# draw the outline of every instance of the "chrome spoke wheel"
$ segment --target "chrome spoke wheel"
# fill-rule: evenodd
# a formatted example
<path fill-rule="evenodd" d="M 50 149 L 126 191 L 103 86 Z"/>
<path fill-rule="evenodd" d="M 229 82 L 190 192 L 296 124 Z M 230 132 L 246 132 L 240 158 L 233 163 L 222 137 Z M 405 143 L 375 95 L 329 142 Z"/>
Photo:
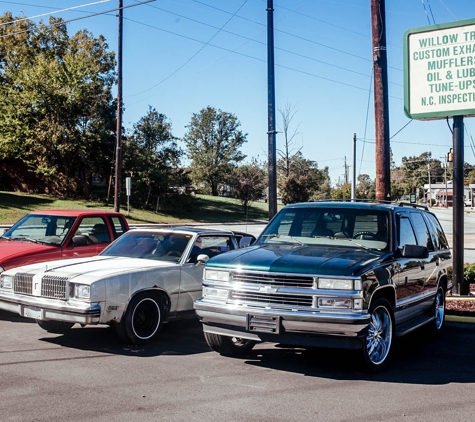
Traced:
<path fill-rule="evenodd" d="M 445 315 L 445 293 L 443 289 L 444 288 L 439 287 L 436 295 L 434 305 L 435 327 L 436 331 L 440 331 L 444 323 Z"/>
<path fill-rule="evenodd" d="M 393 338 L 392 326 L 393 327 L 391 314 L 385 306 L 381 305 L 374 309 L 371 316 L 371 320 L 366 339 L 366 350 L 369 361 L 374 365 L 379 365 L 385 361 L 390 351 Z"/>

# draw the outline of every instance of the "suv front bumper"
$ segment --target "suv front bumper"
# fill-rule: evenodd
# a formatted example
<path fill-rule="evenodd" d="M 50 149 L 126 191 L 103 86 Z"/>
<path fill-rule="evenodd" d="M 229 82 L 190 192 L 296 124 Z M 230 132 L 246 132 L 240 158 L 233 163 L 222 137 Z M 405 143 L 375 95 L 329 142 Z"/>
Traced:
<path fill-rule="evenodd" d="M 254 308 L 213 303 L 207 301 L 199 300 L 195 302 L 195 310 L 203 325 L 204 332 L 228 336 L 238 337 L 251 340 L 284 343 L 306 346 L 357 348 L 361 347 L 361 342 L 365 337 L 371 318 L 368 313 L 316 312 L 295 311 L 271 309 Z"/>

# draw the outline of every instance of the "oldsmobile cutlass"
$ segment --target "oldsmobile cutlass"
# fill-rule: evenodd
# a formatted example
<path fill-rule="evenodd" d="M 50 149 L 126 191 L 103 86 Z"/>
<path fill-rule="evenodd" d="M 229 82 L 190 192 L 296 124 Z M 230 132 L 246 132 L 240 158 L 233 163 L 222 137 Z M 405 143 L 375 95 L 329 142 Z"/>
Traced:
<path fill-rule="evenodd" d="M 154 339 L 165 321 L 194 316 L 193 301 L 201 297 L 203 265 L 209 258 L 227 251 L 237 249 L 238 245 L 232 232 L 204 229 L 168 228 L 162 229 L 132 230 L 120 237 L 96 257 L 47 262 L 15 268 L 2 273 L 0 280 L 0 309 L 35 319 L 40 327 L 50 332 L 65 333 L 76 324 L 106 324 L 114 327 L 120 339 L 128 344 L 145 344 Z"/>

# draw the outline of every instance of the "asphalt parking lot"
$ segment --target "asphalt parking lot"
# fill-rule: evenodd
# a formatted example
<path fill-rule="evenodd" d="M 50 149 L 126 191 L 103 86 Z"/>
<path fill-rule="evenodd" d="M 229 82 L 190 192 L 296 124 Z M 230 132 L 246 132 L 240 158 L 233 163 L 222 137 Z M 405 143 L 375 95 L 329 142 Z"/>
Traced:
<path fill-rule="evenodd" d="M 360 371 L 354 352 L 328 349 L 293 349 L 267 344 L 258 345 L 248 357 L 241 359 L 225 358 L 210 350 L 205 342 L 199 321 L 194 320 L 166 325 L 159 339 L 150 345 L 128 348 L 117 341 L 114 331 L 106 327 L 76 327 L 66 335 L 47 334 L 33 322 L 9 313 L 0 313 L 0 329 L 2 340 L 0 346 L 0 412 L 2 421 L 108 421 L 400 421 L 466 421 L 474 419 L 473 388 L 475 384 L 475 373 L 472 354 L 475 349 L 475 324 L 448 323 L 442 337 L 434 338 L 422 330 L 399 340 L 395 352 L 393 364 L 384 374 L 370 374 Z"/>

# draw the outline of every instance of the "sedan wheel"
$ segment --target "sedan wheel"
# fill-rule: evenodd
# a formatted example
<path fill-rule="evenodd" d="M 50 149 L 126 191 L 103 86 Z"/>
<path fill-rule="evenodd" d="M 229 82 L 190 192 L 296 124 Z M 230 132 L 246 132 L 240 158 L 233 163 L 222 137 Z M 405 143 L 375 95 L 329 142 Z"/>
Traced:
<path fill-rule="evenodd" d="M 152 294 L 142 294 L 136 296 L 132 299 L 122 320 L 116 324 L 116 331 L 120 339 L 125 343 L 139 345 L 148 343 L 153 340 L 160 330 L 163 322 L 163 305 L 157 296 Z"/>
<path fill-rule="evenodd" d="M 71 323 L 59 321 L 55 321 L 47 320 L 49 321 L 41 320 L 37 319 L 36 321 L 39 326 L 46 331 L 49 332 L 57 334 L 64 334 L 70 331 L 74 324 L 75 323 Z"/>

